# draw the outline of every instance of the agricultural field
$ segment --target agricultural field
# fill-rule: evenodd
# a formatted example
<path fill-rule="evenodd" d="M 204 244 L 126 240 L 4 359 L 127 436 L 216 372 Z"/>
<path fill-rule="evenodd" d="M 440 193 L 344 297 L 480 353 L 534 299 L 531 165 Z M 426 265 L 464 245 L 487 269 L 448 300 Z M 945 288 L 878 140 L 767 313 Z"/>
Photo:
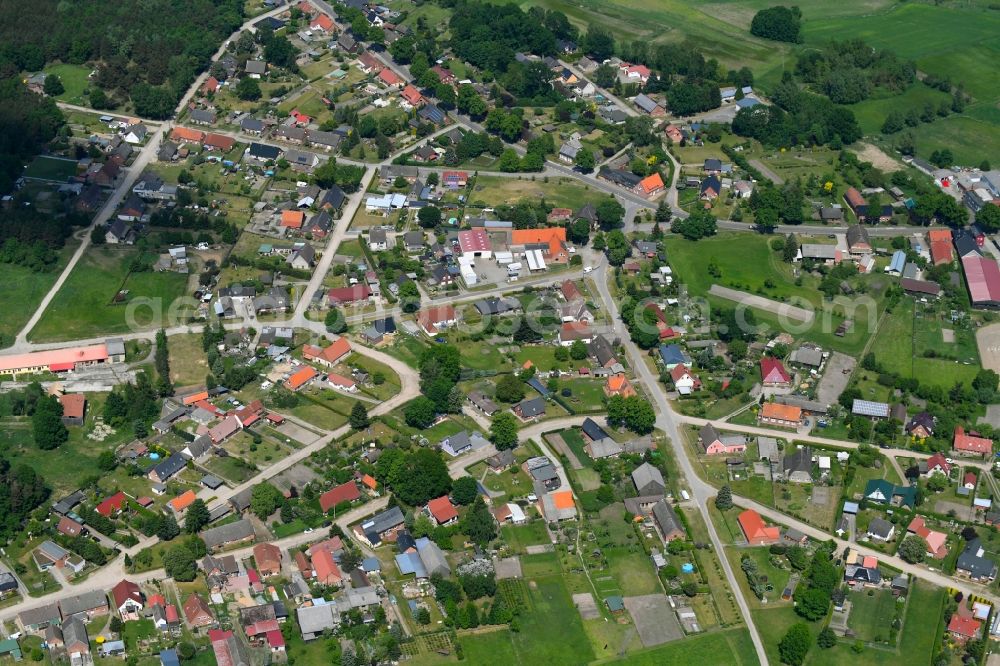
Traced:
<path fill-rule="evenodd" d="M 94 247 L 82 257 L 29 336 L 32 341 L 41 342 L 83 339 L 143 329 L 157 328 L 162 324 L 171 304 L 186 294 L 188 276 L 172 272 L 155 272 L 150 270 L 130 273 L 129 266 L 141 253 L 136 248 Z M 134 317 L 128 317 L 130 309 L 128 302 L 149 298 L 155 311 L 151 314 L 148 307 L 137 308 Z M 128 290 L 127 302 L 113 303 L 118 290 Z"/>

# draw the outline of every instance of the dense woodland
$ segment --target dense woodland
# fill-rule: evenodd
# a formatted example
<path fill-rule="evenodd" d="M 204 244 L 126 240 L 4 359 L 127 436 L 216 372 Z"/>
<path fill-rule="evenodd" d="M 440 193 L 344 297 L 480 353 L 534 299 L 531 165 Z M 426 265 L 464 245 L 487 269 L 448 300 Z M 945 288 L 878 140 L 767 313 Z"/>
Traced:
<path fill-rule="evenodd" d="M 0 192 L 9 193 L 20 174 L 24 163 L 28 157 L 39 152 L 40 147 L 55 137 L 65 120 L 53 100 L 31 93 L 18 78 L 15 72 L 7 70 L 4 78 L 0 79 L 0 98 L 3 102 L 0 106 Z M 5 227 L 8 223 L 5 217 L 2 223 Z"/>
<path fill-rule="evenodd" d="M 99 0 L 78 0 L 73 2 L 0 0 L 0 72 L 8 76 L 24 71 L 37 71 L 55 60 L 75 64 L 96 63 L 96 75 L 91 80 L 112 98 L 105 103 L 132 98 L 138 114 L 165 117 L 198 73 L 207 66 L 220 43 L 242 24 L 242 2 L 238 0 L 122 0 L 110 3 Z"/>
<path fill-rule="evenodd" d="M 822 51 L 809 50 L 802 53 L 797 60 L 796 74 L 803 80 L 838 104 L 852 104 L 867 99 L 876 89 L 896 93 L 903 91 L 914 82 L 916 70 L 912 62 L 901 60 L 893 52 L 874 49 L 862 40 L 854 39 L 841 42 L 832 42 Z"/>

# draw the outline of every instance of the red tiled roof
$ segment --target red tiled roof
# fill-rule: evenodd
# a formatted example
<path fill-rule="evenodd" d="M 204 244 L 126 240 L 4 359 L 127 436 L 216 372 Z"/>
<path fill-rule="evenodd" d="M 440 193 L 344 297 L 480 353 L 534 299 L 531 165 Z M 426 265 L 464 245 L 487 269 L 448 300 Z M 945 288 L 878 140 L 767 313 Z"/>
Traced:
<path fill-rule="evenodd" d="M 760 363 L 762 380 L 766 383 L 789 383 L 791 380 L 790 376 L 779 359 L 772 357 L 762 357 Z"/>
<path fill-rule="evenodd" d="M 418 314 L 417 318 L 420 325 L 427 331 L 431 333 L 436 332 L 438 325 L 455 319 L 455 309 L 452 305 L 448 304 L 447 305 L 435 306 L 423 309 Z"/>
<path fill-rule="evenodd" d="M 394 72 L 390 69 L 384 68 L 379 71 L 378 77 L 387 85 L 394 86 L 402 84 L 402 79 Z M 406 90 L 404 90 L 404 98 L 406 95 Z M 407 89 L 410 89 L 409 85 Z M 419 92 L 417 94 L 419 98 Z"/>
<path fill-rule="evenodd" d="M 650 175 L 640 181 L 639 186 L 646 195 L 650 194 L 663 189 L 664 185 L 663 180 L 658 172 Z"/>
<path fill-rule="evenodd" d="M 976 436 L 966 434 L 962 426 L 956 426 L 954 437 L 953 449 L 960 451 L 984 454 L 988 455 L 992 453 L 992 440 Z"/>
<path fill-rule="evenodd" d="M 170 134 L 170 140 L 175 141 L 192 142 L 201 143 L 205 137 L 205 133 L 200 131 L 181 127 L 175 127 Z"/>
<path fill-rule="evenodd" d="M 66 418 L 83 418 L 85 410 L 86 398 L 83 394 L 65 394 L 58 397 L 63 409 L 63 416 Z"/>
<path fill-rule="evenodd" d="M 963 617 L 958 613 L 954 613 L 948 625 L 948 631 L 959 636 L 967 638 L 973 638 L 978 634 L 981 624 L 978 620 L 970 617 Z"/>
<path fill-rule="evenodd" d="M 103 516 L 108 517 L 113 513 L 122 509 L 126 501 L 126 497 L 124 492 L 120 491 L 106 499 L 96 506 L 96 511 Z"/>
<path fill-rule="evenodd" d="M 312 555 L 312 564 L 316 574 L 317 580 L 324 584 L 334 584 L 339 583 L 342 579 L 342 574 L 331 553 L 326 550 L 319 550 Z"/>
<path fill-rule="evenodd" d="M 204 145 L 209 148 L 216 148 L 223 151 L 229 151 L 234 146 L 236 142 L 233 138 L 219 134 L 210 133 L 205 136 Z"/>
<path fill-rule="evenodd" d="M 112 588 L 111 592 L 116 608 L 121 608 L 124 603 L 130 599 L 142 606 L 143 600 L 141 591 L 138 585 L 130 581 L 124 579 Z"/>
<path fill-rule="evenodd" d="M 776 540 L 780 537 L 780 529 L 777 527 L 767 527 L 759 514 L 752 509 L 748 509 L 739 514 L 738 521 L 743 532 L 749 542 Z"/>
<path fill-rule="evenodd" d="M 439 524 L 443 524 L 458 517 L 458 513 L 447 496 L 443 496 L 430 500 L 427 505 L 428 510 L 433 517 Z"/>
<path fill-rule="evenodd" d="M 319 501 L 321 510 L 325 513 L 342 502 L 349 501 L 354 501 L 360 499 L 360 492 L 355 482 L 352 480 L 333 488 L 320 496 Z"/>
<path fill-rule="evenodd" d="M 331 31 L 333 29 L 334 25 L 333 21 L 326 15 L 321 13 L 314 18 L 310 25 L 311 28 L 319 28 L 327 32 Z"/>
<path fill-rule="evenodd" d="M 367 299 L 371 296 L 372 292 L 369 286 L 360 284 L 349 287 L 335 288 L 329 289 L 327 293 L 328 300 L 331 304 L 344 303 L 351 303 Z"/>
<path fill-rule="evenodd" d="M 423 100 L 423 99 L 419 91 L 413 85 L 409 84 L 401 91 L 401 96 L 410 104 L 414 106 L 419 105 Z"/>
<path fill-rule="evenodd" d="M 82 530 L 82 525 L 71 519 L 62 515 L 57 526 L 57 531 L 68 536 L 74 537 L 79 535 Z"/>
<path fill-rule="evenodd" d="M 564 297 L 568 302 L 572 302 L 578 299 L 582 299 L 583 298 L 582 294 L 576 284 L 571 280 L 565 280 L 561 285 L 561 290 Z"/>
<path fill-rule="evenodd" d="M 296 229 L 300 229 L 303 225 L 305 220 L 305 215 L 303 211 L 297 210 L 286 210 L 282 212 L 280 225 L 284 227 Z"/>

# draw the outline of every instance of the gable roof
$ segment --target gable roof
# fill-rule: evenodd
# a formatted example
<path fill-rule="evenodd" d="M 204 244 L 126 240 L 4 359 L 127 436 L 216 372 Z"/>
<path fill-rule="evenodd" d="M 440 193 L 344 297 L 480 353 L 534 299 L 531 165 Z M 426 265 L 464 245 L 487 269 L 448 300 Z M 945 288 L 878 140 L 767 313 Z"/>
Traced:
<path fill-rule="evenodd" d="M 764 383 L 790 383 L 791 378 L 781 361 L 777 358 L 765 356 L 760 359 L 761 376 Z"/>
<path fill-rule="evenodd" d="M 457 511 L 450 501 L 449 497 L 446 495 L 430 500 L 427 505 L 427 508 L 432 517 L 440 524 L 445 523 L 458 517 Z"/>
<path fill-rule="evenodd" d="M 342 502 L 360 500 L 360 492 L 355 481 L 351 480 L 335 487 L 320 496 L 319 501 L 321 510 L 325 513 Z"/>

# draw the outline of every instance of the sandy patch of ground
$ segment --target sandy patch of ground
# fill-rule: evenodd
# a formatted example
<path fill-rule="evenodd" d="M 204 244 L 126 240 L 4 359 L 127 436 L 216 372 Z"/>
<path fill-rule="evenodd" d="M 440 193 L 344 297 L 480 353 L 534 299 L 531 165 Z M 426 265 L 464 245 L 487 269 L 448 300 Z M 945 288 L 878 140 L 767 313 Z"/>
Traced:
<path fill-rule="evenodd" d="M 573 602 L 580 612 L 582 619 L 586 620 L 591 619 L 595 619 L 600 617 L 600 613 L 592 594 L 588 593 L 572 594 Z"/>
<path fill-rule="evenodd" d="M 903 169 L 903 165 L 876 146 L 866 143 L 861 143 L 861 150 L 852 149 L 862 161 L 866 161 L 871 163 L 877 168 L 887 173 L 891 173 Z"/>
<path fill-rule="evenodd" d="M 1000 323 L 979 328 L 976 333 L 976 338 L 982 365 L 985 368 L 1000 372 Z"/>

